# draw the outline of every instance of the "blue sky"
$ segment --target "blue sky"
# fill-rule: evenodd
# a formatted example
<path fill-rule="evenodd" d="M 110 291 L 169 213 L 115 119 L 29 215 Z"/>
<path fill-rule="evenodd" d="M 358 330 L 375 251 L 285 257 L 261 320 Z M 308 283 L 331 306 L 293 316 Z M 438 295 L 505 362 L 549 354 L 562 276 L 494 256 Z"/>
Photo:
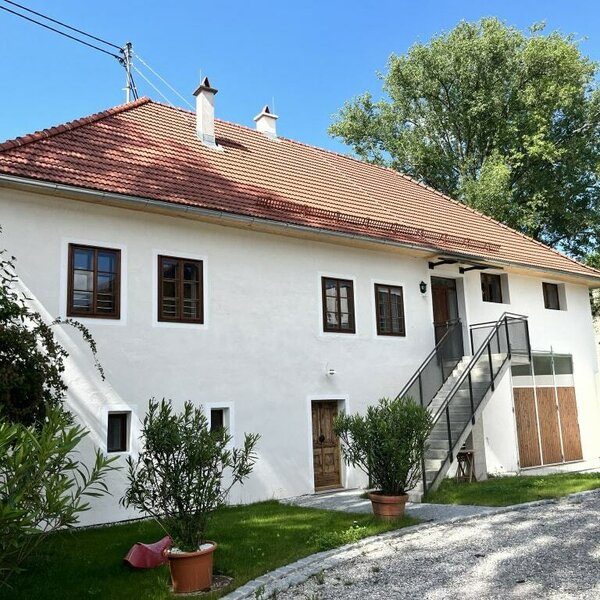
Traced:
<path fill-rule="evenodd" d="M 348 150 L 327 135 L 327 127 L 344 101 L 369 89 L 378 97 L 382 88 L 376 72 L 384 70 L 390 53 L 402 54 L 416 41 L 426 42 L 432 35 L 452 28 L 460 19 L 472 20 L 492 15 L 523 29 L 535 21 L 546 20 L 548 28 L 578 35 L 583 53 L 600 61 L 600 3 L 596 0 L 439 0 L 358 2 L 333 0 L 285 2 L 207 1 L 77 0 L 17 0 L 22 4 L 119 45 L 131 40 L 139 56 L 191 102 L 201 71 L 219 91 L 216 100 L 216 115 L 222 119 L 253 126 L 253 118 L 264 104 L 275 102 L 275 110 L 279 114 L 278 131 L 285 136 L 338 151 Z M 124 71 L 117 61 L 0 10 L 0 139 L 10 138 L 96 112 L 123 102 Z M 140 94 L 162 99 L 139 75 L 135 76 Z M 160 84 L 173 104 L 184 106 L 183 101 Z M 140 63 L 136 64 L 147 76 L 151 76 Z M 0 0 L 0 6 L 15 8 Z"/>

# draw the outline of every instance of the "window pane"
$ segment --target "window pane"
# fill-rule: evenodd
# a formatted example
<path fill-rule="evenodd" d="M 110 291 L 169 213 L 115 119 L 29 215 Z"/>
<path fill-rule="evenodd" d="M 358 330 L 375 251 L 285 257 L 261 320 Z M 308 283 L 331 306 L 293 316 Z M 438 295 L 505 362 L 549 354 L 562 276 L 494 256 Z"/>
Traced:
<path fill-rule="evenodd" d="M 97 270 L 100 271 L 110 273 L 116 273 L 116 256 L 114 252 L 108 252 L 98 251 L 98 259 Z"/>
<path fill-rule="evenodd" d="M 573 370 L 572 357 L 568 355 L 554 355 L 554 364 L 555 374 L 558 375 L 573 374 Z"/>
<path fill-rule="evenodd" d="M 73 267 L 76 269 L 93 270 L 93 249 L 75 249 L 73 252 Z"/>
<path fill-rule="evenodd" d="M 331 327 L 337 327 L 338 325 L 338 317 L 336 312 L 327 312 L 326 316 L 327 322 L 327 324 Z"/>
<path fill-rule="evenodd" d="M 163 278 L 171 279 L 175 279 L 177 275 L 177 262 L 172 260 L 163 259 L 162 265 L 163 269 Z"/>
<path fill-rule="evenodd" d="M 547 283 L 543 283 L 543 291 L 545 308 L 549 309 L 560 310 L 559 301 L 558 285 L 554 284 Z"/>
<path fill-rule="evenodd" d="M 177 295 L 177 287 L 175 282 L 163 281 L 163 298 L 170 298 L 175 299 Z"/>
<path fill-rule="evenodd" d="M 73 309 L 79 312 L 87 312 L 91 311 L 92 307 L 92 292 L 81 292 L 75 291 L 73 294 Z"/>
<path fill-rule="evenodd" d="M 116 278 L 115 275 L 99 275 L 97 278 L 98 286 L 98 290 L 97 288 L 98 293 L 110 293 L 110 294 L 114 293 L 115 286 L 115 282 Z"/>
<path fill-rule="evenodd" d="M 338 304 L 337 299 L 336 297 L 327 297 L 326 300 L 326 307 L 328 312 L 337 312 L 338 308 Z"/>
<path fill-rule="evenodd" d="M 163 298 L 162 311 L 164 317 L 171 318 L 175 318 L 177 315 L 177 304 L 176 299 Z"/>
<path fill-rule="evenodd" d="M 196 281 L 199 279 L 198 268 L 196 264 L 190 263 L 185 263 L 183 271 L 184 271 L 184 280 L 189 281 Z"/>
<path fill-rule="evenodd" d="M 108 414 L 107 448 L 108 452 L 127 451 L 127 425 L 128 417 L 127 413 Z"/>
<path fill-rule="evenodd" d="M 531 364 L 521 364 L 523 365 L 516 364 L 511 365 L 511 371 L 512 375 L 516 377 L 521 376 L 531 376 Z"/>
<path fill-rule="evenodd" d="M 88 271 L 75 270 L 73 277 L 73 290 L 89 291 L 93 291 L 93 273 Z"/>
<path fill-rule="evenodd" d="M 335 281 L 330 280 L 326 280 L 325 286 L 326 292 L 326 296 L 331 297 L 337 297 L 337 286 Z"/>
<path fill-rule="evenodd" d="M 192 301 L 184 300 L 183 307 L 183 318 L 188 319 L 197 319 L 199 314 L 199 307 L 197 301 Z"/>
<path fill-rule="evenodd" d="M 224 409 L 211 409 L 210 424 L 210 431 L 216 431 L 220 430 L 224 428 Z"/>
<path fill-rule="evenodd" d="M 534 372 L 536 376 L 547 375 L 552 375 L 553 372 L 552 367 L 552 357 L 549 355 L 533 355 L 533 366 Z"/>

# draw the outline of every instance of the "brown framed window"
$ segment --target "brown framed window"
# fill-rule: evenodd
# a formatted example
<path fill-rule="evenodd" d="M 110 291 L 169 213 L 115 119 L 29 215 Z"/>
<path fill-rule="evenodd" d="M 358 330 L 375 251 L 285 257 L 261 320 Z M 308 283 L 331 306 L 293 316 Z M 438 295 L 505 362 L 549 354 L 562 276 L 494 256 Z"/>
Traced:
<path fill-rule="evenodd" d="M 108 416 L 107 439 L 107 452 L 124 452 L 128 451 L 129 425 L 129 417 L 130 413 L 126 412 L 120 412 L 118 413 L 109 413 Z"/>
<path fill-rule="evenodd" d="M 196 323 L 203 323 L 203 261 L 172 257 L 158 256 L 159 283 L 158 296 L 158 321 Z"/>
<path fill-rule="evenodd" d="M 400 336 L 405 336 L 405 323 L 403 299 L 403 287 L 378 284 L 375 284 L 377 335 Z"/>
<path fill-rule="evenodd" d="M 353 289 L 353 282 L 350 280 L 346 280 L 327 277 L 322 277 L 323 328 L 325 332 L 355 333 L 355 323 Z"/>
<path fill-rule="evenodd" d="M 501 303 L 503 302 L 502 295 L 502 285 L 501 276 L 496 274 L 481 273 L 481 280 L 482 298 L 484 302 L 490 302 Z"/>
<path fill-rule="evenodd" d="M 559 288 L 557 284 L 542 282 L 543 291 L 544 305 L 546 309 L 559 310 L 561 309 L 560 305 Z"/>
<path fill-rule="evenodd" d="M 69 244 L 69 266 L 67 316 L 86 317 L 116 319 L 120 319 L 120 250 Z"/>

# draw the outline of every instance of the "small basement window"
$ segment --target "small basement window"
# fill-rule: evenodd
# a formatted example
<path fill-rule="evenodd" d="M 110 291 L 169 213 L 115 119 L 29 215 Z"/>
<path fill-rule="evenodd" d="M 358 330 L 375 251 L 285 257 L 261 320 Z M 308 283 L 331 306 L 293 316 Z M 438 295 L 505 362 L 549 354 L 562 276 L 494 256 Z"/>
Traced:
<path fill-rule="evenodd" d="M 116 412 L 108 414 L 107 441 L 107 452 L 128 452 L 129 431 L 130 412 Z"/>
<path fill-rule="evenodd" d="M 210 414 L 210 432 L 215 431 L 223 429 L 225 426 L 225 409 L 219 408 L 211 409 Z"/>

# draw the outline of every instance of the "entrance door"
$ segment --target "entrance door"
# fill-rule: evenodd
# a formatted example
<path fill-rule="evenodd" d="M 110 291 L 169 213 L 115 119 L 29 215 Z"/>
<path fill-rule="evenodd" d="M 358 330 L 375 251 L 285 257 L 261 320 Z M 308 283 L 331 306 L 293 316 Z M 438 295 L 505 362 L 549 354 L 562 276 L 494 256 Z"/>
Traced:
<path fill-rule="evenodd" d="M 315 489 L 319 490 L 323 489 L 340 487 L 341 483 L 340 456 L 339 440 L 333 431 L 333 423 L 338 411 L 338 401 L 314 401 L 312 405 L 312 422 L 314 481 Z"/>
<path fill-rule="evenodd" d="M 456 281 L 452 279 L 436 277 L 432 277 L 431 282 L 434 327 L 435 331 L 435 340 L 437 344 L 446 331 L 449 323 L 458 319 L 458 306 L 456 286 Z"/>

